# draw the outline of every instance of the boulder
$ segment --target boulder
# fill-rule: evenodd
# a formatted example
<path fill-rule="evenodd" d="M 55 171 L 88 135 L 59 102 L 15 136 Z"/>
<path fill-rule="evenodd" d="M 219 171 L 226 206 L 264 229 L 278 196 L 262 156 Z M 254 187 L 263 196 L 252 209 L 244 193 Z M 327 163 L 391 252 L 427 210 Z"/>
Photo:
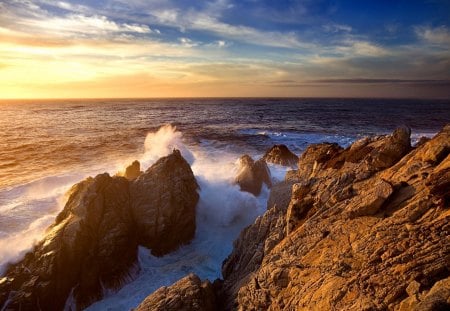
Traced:
<path fill-rule="evenodd" d="M 107 174 L 102 174 L 93 178 L 89 178 L 73 187 L 69 198 L 63 210 L 58 216 L 42 241 L 18 263 L 10 266 L 0 284 L 0 304 L 6 310 L 35 310 L 37 305 L 43 310 L 62 310 L 66 304 L 80 310 L 102 297 L 105 288 L 116 289 L 137 269 L 137 239 L 130 207 L 129 184 L 124 177 L 111 177 Z"/>
<path fill-rule="evenodd" d="M 298 161 L 298 157 L 293 153 L 289 150 L 287 146 L 282 144 L 277 144 L 279 145 L 275 145 L 268 150 L 266 152 L 263 157 L 264 160 L 268 163 L 272 163 L 284 166 L 296 166 L 296 165 Z"/>
<path fill-rule="evenodd" d="M 126 168 L 124 175 L 124 177 L 128 179 L 129 180 L 133 180 L 137 178 L 141 174 L 140 167 L 140 162 L 136 160 Z"/>
<path fill-rule="evenodd" d="M 132 182 L 130 186 L 131 204 L 132 213 L 136 223 L 139 240 L 139 244 L 143 245 L 151 249 L 154 255 L 161 256 L 176 249 L 181 245 L 187 243 L 194 237 L 196 226 L 196 205 L 199 199 L 197 182 L 189 165 L 178 150 L 174 150 L 172 154 L 160 159 L 145 172 Z"/>
<path fill-rule="evenodd" d="M 212 311 L 216 310 L 216 300 L 214 290 L 212 284 L 208 281 L 202 282 L 195 274 L 190 274 L 168 287 L 162 287 L 150 295 L 134 310 L 137 311 L 164 311 L 168 310 L 187 311 Z"/>
<path fill-rule="evenodd" d="M 265 183 L 269 189 L 272 185 L 270 171 L 265 161 L 261 159 L 255 162 L 249 155 L 243 155 L 239 160 L 240 166 L 235 181 L 240 187 L 242 191 L 245 191 L 253 194 L 257 196 L 261 193 L 262 184 Z"/>

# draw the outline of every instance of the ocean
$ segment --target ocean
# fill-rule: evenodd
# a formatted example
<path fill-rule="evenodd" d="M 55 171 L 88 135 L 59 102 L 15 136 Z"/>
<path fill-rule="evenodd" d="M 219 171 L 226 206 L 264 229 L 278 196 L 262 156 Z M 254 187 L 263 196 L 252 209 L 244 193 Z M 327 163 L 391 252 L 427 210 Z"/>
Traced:
<path fill-rule="evenodd" d="M 161 286 L 168 285 L 190 272 L 212 281 L 221 276 L 221 263 L 231 251 L 233 241 L 242 229 L 265 211 L 269 190 L 265 188 L 259 198 L 241 191 L 232 183 L 237 170 L 237 158 L 246 153 L 257 159 L 273 144 L 284 143 L 298 155 L 311 143 L 335 142 L 345 147 L 360 137 L 391 133 L 397 126 L 406 125 L 412 129 L 413 143 L 423 136 L 431 137 L 450 120 L 450 101 L 434 100 L 336 99 L 186 99 L 54 100 L 0 101 L 0 273 L 7 263 L 17 260 L 41 238 L 65 203 L 65 193 L 73 184 L 87 177 L 106 172 L 114 174 L 136 159 L 141 160 L 143 170 L 175 148 L 180 149 L 189 162 L 200 185 L 200 201 L 197 207 L 197 230 L 195 240 L 175 252 L 160 258 L 153 257 L 144 247 L 139 250 L 140 271 L 131 282 L 118 291 L 106 293 L 106 298 L 91 306 L 89 310 L 126 310 L 134 307 L 149 294 Z M 288 168 L 270 165 L 273 178 L 281 180 Z"/>

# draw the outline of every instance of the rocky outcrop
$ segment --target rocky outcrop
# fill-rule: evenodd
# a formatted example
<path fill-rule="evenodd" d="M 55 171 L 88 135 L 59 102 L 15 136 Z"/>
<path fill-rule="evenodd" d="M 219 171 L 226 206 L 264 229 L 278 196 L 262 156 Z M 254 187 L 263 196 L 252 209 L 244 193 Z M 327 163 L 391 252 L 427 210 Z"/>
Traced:
<path fill-rule="evenodd" d="M 198 185 L 189 165 L 177 149 L 172 154 L 159 160 L 143 174 L 136 179 L 130 186 L 130 192 L 132 199 L 132 212 L 136 222 L 139 239 L 139 243 L 151 249 L 153 254 L 160 256 L 169 252 L 188 242 L 194 237 L 195 229 L 196 204 L 199 198 L 197 191 Z"/>
<path fill-rule="evenodd" d="M 164 311 L 168 310 L 191 311 L 212 311 L 216 310 L 216 300 L 214 290 L 212 284 L 208 281 L 202 282 L 195 274 L 189 274 L 189 275 L 168 287 L 163 287 L 147 297 L 134 311 Z"/>
<path fill-rule="evenodd" d="M 282 144 L 278 144 L 280 145 L 275 145 L 268 150 L 266 152 L 263 157 L 264 160 L 268 163 L 272 163 L 284 166 L 294 166 L 296 165 L 298 161 L 298 157 L 293 153 L 289 150 L 287 146 Z"/>
<path fill-rule="evenodd" d="M 0 304 L 7 310 L 34 310 L 38 308 L 45 310 L 62 310 L 67 303 L 73 303 L 79 311 L 102 296 L 104 288 L 117 288 L 126 279 L 137 259 L 137 240 L 130 208 L 129 185 L 124 177 L 111 177 L 106 173 L 93 178 L 89 178 L 73 187 L 67 203 L 44 239 L 21 261 L 8 269 L 0 284 Z"/>
<path fill-rule="evenodd" d="M 0 307 L 5 310 L 61 310 L 65 307 L 80 310 L 102 297 L 105 290 L 118 288 L 134 274 L 138 268 L 137 261 L 137 250 L 139 242 L 151 247 L 156 254 L 162 254 L 187 242 L 193 237 L 195 229 L 195 208 L 198 198 L 196 181 L 189 166 L 177 150 L 170 155 L 161 159 L 143 174 L 133 181 L 118 176 L 112 177 L 105 173 L 83 181 L 73 187 L 69 199 L 42 241 L 19 262 L 10 266 L 0 281 Z"/>
<path fill-rule="evenodd" d="M 129 180 L 133 180 L 137 178 L 141 174 L 140 167 L 140 162 L 136 160 L 134 161 L 127 167 L 126 168 L 124 175 L 124 177 L 128 179 Z"/>
<path fill-rule="evenodd" d="M 405 128 L 398 129 L 391 135 L 362 139 L 345 150 L 334 144 L 311 145 L 300 158 L 297 179 L 290 177 L 295 182 L 287 209 L 276 209 L 278 199 L 274 196 L 267 212 L 242 232 L 235 244 L 233 252 L 223 265 L 223 285 L 220 295 L 226 309 L 233 310 L 442 310 L 449 308 L 450 244 L 449 174 L 450 166 L 450 124 L 434 138 L 413 150 L 410 146 L 409 130 Z"/>
<path fill-rule="evenodd" d="M 257 196 L 260 194 L 263 183 L 267 185 L 270 188 L 272 185 L 271 179 L 270 172 L 265 161 L 261 159 L 255 162 L 249 155 L 243 155 L 239 160 L 240 167 L 235 182 L 240 186 L 241 190 L 251 193 Z"/>

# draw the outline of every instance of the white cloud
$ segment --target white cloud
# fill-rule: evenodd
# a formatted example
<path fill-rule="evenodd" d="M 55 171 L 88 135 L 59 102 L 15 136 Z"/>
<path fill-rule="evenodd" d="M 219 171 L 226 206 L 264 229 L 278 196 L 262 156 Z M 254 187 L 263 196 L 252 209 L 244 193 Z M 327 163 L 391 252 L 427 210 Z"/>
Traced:
<path fill-rule="evenodd" d="M 189 48 L 198 46 L 199 44 L 198 42 L 194 42 L 194 41 L 188 38 L 184 37 L 180 38 L 179 39 L 179 40 L 182 46 L 187 47 Z"/>
<path fill-rule="evenodd" d="M 331 23 L 333 24 L 326 24 L 321 27 L 327 32 L 333 33 L 342 32 L 350 32 L 352 31 L 352 27 L 347 25 L 339 24 Z"/>
<path fill-rule="evenodd" d="M 113 21 L 104 16 L 95 15 L 91 16 L 88 16 L 80 14 L 71 14 L 64 17 L 54 17 L 43 20 L 29 20 L 22 22 L 28 25 L 39 29 L 44 33 L 64 35 L 65 34 L 101 35 L 105 35 L 113 33 L 127 32 L 144 34 L 145 33 L 151 33 L 152 31 L 147 25 L 131 24 L 124 23 L 120 24 Z"/>
<path fill-rule="evenodd" d="M 419 38 L 432 44 L 439 45 L 450 45 L 450 29 L 443 25 L 441 26 L 432 28 L 427 26 L 415 27 L 415 31 L 417 35 Z"/>

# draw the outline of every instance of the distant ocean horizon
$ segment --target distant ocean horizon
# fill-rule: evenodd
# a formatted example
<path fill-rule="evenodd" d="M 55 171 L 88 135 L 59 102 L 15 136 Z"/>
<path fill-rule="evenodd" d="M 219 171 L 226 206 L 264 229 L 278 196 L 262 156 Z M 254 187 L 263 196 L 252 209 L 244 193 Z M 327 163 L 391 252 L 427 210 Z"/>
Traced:
<path fill-rule="evenodd" d="M 121 310 L 133 307 L 151 292 L 161 286 L 170 284 L 189 272 L 194 272 L 202 278 L 220 278 L 220 265 L 231 249 L 232 242 L 243 227 L 264 211 L 268 193 L 266 188 L 258 198 L 242 192 L 232 183 L 236 170 L 236 160 L 245 153 L 257 159 L 274 144 L 285 144 L 299 156 L 310 143 L 333 142 L 346 147 L 356 140 L 368 135 L 381 135 L 391 133 L 398 125 L 411 127 L 413 144 L 422 136 L 433 137 L 450 119 L 450 100 L 333 98 L 141 98 L 137 99 L 76 99 L 0 100 L 0 271 L 10 261 L 16 260 L 40 238 L 64 205 L 66 191 L 75 183 L 87 177 L 106 172 L 115 174 L 137 158 L 146 170 L 157 158 L 177 147 L 188 160 L 201 187 L 196 239 L 190 245 L 162 258 L 155 258 L 142 248 L 139 257 L 142 269 L 137 279 L 118 292 L 93 305 L 93 310 Z M 281 180 L 288 168 L 270 165 L 272 176 Z"/>

